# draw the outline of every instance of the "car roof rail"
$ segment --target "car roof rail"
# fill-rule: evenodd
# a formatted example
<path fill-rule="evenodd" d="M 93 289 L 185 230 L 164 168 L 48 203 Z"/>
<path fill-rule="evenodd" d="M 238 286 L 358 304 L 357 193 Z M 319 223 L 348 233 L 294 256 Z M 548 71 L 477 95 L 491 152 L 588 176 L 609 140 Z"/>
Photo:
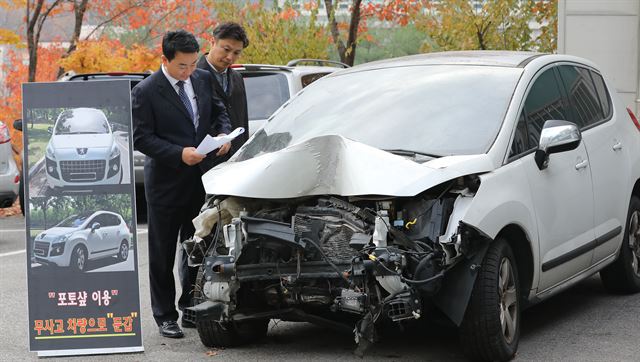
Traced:
<path fill-rule="evenodd" d="M 267 70 L 280 70 L 291 71 L 291 67 L 290 67 L 279 65 L 257 64 L 240 64 L 242 65 L 237 65 L 232 68 L 244 68 L 244 70 L 252 71 Z"/>
<path fill-rule="evenodd" d="M 99 78 L 104 78 L 124 76 L 140 78 L 143 79 L 153 73 L 149 72 L 108 72 L 86 73 L 81 73 L 77 74 L 72 71 L 68 71 L 63 77 L 67 80 L 76 80 L 80 79 L 85 80 Z"/>
<path fill-rule="evenodd" d="M 287 63 L 287 66 L 291 67 L 295 67 L 301 63 L 315 63 L 315 65 L 322 66 L 337 66 L 343 68 L 349 68 L 350 66 L 344 63 L 337 61 L 319 59 L 307 58 L 302 58 L 300 59 L 296 59 L 292 60 Z"/>

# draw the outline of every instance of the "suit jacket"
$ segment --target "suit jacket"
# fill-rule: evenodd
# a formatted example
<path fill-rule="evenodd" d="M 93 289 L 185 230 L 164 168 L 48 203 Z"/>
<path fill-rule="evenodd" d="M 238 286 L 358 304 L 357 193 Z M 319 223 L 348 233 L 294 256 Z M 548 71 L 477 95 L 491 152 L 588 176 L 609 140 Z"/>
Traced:
<path fill-rule="evenodd" d="M 214 79 L 214 90 L 218 97 L 223 100 L 231 121 L 232 128 L 243 127 L 245 132 L 232 141 L 232 148 L 227 157 L 216 159 L 218 163 L 227 159 L 247 141 L 249 136 L 249 125 L 246 93 L 242 75 L 238 72 L 231 68 L 228 68 L 227 72 L 229 92 L 225 93 L 221 85 L 217 80 L 214 74 L 215 70 L 209 65 L 206 59 L 207 53 L 198 60 L 197 67 L 210 72 Z"/>
<path fill-rule="evenodd" d="M 144 171 L 145 177 L 144 183 L 148 202 L 155 205 L 185 206 L 194 192 L 202 193 L 201 176 L 205 170 L 203 163 L 193 166 L 189 166 L 182 162 L 182 151 L 184 147 L 197 147 L 207 134 L 214 135 L 231 132 L 229 119 L 224 104 L 212 91 L 214 80 L 208 72 L 197 69 L 190 78 L 195 93 L 199 116 L 199 125 L 197 131 L 188 112 L 175 90 L 161 70 L 157 71 L 134 87 L 132 91 L 133 139 L 135 148 L 146 155 Z M 208 157 L 215 157 L 215 152 L 211 152 Z"/>

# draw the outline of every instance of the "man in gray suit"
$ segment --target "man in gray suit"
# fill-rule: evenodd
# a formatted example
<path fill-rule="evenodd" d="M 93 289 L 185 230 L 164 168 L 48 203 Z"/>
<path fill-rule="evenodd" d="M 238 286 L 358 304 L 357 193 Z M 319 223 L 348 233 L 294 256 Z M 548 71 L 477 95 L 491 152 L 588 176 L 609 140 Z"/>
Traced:
<path fill-rule="evenodd" d="M 132 89 L 133 139 L 135 147 L 146 155 L 144 170 L 145 176 L 144 180 L 148 211 L 149 267 L 152 311 L 162 336 L 173 338 L 183 337 L 183 332 L 177 323 L 178 315 L 175 304 L 175 289 L 173 271 L 177 240 L 182 241 L 192 236 L 195 231 L 191 221 L 198 213 L 206 195 L 201 180 L 204 159 L 224 156 L 230 148 L 230 144 L 223 145 L 215 155 L 205 156 L 196 152 L 196 147 L 207 134 L 215 135 L 228 134 L 231 130 L 229 119 L 223 103 L 213 92 L 213 79 L 210 73 L 196 69 L 199 47 L 194 35 L 181 30 L 165 33 L 162 44 L 162 67 Z M 188 267 L 187 256 L 182 253 L 179 268 L 182 293 L 178 303 L 180 310 L 191 306 L 191 292 L 198 269 Z M 183 321 L 183 327 L 192 327 L 192 325 Z"/>
<path fill-rule="evenodd" d="M 213 31 L 213 38 L 209 51 L 199 59 L 197 66 L 201 69 L 209 71 L 214 77 L 214 91 L 223 101 L 231 120 L 232 128 L 245 127 L 245 132 L 232 141 L 232 149 L 227 156 L 229 156 L 239 149 L 248 139 L 249 131 L 246 93 L 242 75 L 231 67 L 239 58 L 244 48 L 250 44 L 243 26 L 233 22 L 226 22 L 218 25 Z M 214 162 L 220 162 L 225 160 L 229 157 L 215 159 Z"/>

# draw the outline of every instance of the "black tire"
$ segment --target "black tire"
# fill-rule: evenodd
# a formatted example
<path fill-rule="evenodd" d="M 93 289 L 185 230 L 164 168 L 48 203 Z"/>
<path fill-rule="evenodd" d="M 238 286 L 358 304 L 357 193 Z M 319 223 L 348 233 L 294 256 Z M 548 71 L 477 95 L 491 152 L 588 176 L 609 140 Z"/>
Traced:
<path fill-rule="evenodd" d="M 119 249 L 117 256 L 118 260 L 121 261 L 125 261 L 128 259 L 129 249 L 129 242 L 126 240 L 122 240 Z"/>
<path fill-rule="evenodd" d="M 267 333 L 269 319 L 256 319 L 233 323 L 221 323 L 216 321 L 200 320 L 196 320 L 196 327 L 201 341 L 205 346 L 213 348 L 238 346 L 255 342 L 265 337 Z M 204 285 L 204 280 L 202 267 L 200 267 L 197 276 L 196 283 L 196 287 L 194 291 L 194 303 L 197 304 L 207 299 L 202 293 L 202 288 Z"/>
<path fill-rule="evenodd" d="M 82 245 L 78 245 L 73 249 L 71 257 L 70 268 L 77 272 L 84 272 L 87 266 L 88 258 L 86 249 Z"/>
<path fill-rule="evenodd" d="M 462 323 L 460 327 L 460 337 L 462 346 L 466 355 L 473 360 L 496 361 L 504 361 L 512 359 L 517 351 L 520 333 L 520 289 L 515 258 L 509 245 L 504 239 L 498 239 L 490 245 L 479 270 L 469 303 Z"/>
<path fill-rule="evenodd" d="M 609 292 L 620 294 L 628 294 L 640 292 L 640 199 L 636 195 L 631 197 L 623 240 L 617 260 L 613 263 L 605 268 L 599 273 L 604 286 Z"/>

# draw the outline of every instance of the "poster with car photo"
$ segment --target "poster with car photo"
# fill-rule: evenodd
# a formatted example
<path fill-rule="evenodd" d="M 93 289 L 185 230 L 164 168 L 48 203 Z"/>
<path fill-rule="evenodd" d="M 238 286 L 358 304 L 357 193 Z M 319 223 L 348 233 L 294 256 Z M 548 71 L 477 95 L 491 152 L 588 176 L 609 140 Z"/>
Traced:
<path fill-rule="evenodd" d="M 124 192 L 127 185 L 131 183 L 132 178 L 128 162 L 130 129 L 127 122 L 130 118 L 130 108 L 128 104 L 104 106 L 88 102 L 86 106 L 51 107 L 43 108 L 26 108 L 23 117 L 24 128 L 28 130 L 28 140 L 30 144 L 28 155 L 29 184 L 32 196 L 42 196 L 75 193 L 102 193 Z"/>
<path fill-rule="evenodd" d="M 25 201 L 29 322 L 29 348 L 40 356 L 113 353 L 142 351 L 134 188 L 132 158 L 130 81 L 116 80 L 99 82 L 28 83 L 23 85 L 23 123 L 25 178 Z"/>

